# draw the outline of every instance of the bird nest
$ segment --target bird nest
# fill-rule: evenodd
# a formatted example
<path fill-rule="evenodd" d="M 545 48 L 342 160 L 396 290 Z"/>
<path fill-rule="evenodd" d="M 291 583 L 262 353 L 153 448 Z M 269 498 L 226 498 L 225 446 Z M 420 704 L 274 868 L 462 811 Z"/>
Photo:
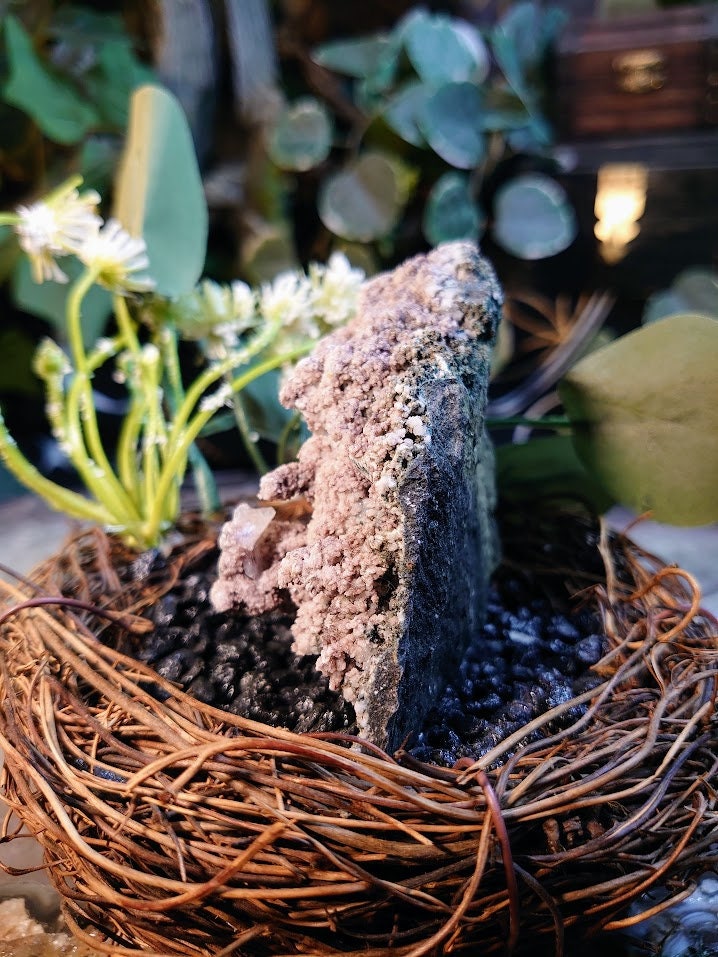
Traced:
<path fill-rule="evenodd" d="M 40 840 L 51 879 L 63 898 L 67 924 L 78 937 L 114 954 L 199 955 L 426 955 L 467 951 L 497 952 L 543 935 L 560 955 L 566 928 L 588 933 L 625 927 L 643 916 L 626 908 L 656 884 L 669 890 L 655 910 L 687 895 L 718 835 L 715 712 L 718 670 L 716 620 L 700 610 L 698 587 L 687 572 L 664 566 L 624 537 L 600 537 L 606 576 L 586 595 L 602 612 L 608 650 L 595 668 L 602 683 L 534 720 L 475 762 L 464 760 L 451 769 L 418 763 L 406 752 L 391 756 L 364 742 L 338 734 L 295 734 L 204 706 L 118 650 L 122 636 L 152 627 L 142 613 L 181 576 L 190 559 L 214 543 L 199 531 L 189 529 L 171 555 L 161 581 L 133 583 L 120 573 L 129 560 L 120 543 L 93 529 L 75 539 L 61 557 L 38 568 L 31 583 L 1 586 L 7 610 L 0 621 L 3 792 L 13 811 L 2 839 L 12 839 L 21 821 Z"/>

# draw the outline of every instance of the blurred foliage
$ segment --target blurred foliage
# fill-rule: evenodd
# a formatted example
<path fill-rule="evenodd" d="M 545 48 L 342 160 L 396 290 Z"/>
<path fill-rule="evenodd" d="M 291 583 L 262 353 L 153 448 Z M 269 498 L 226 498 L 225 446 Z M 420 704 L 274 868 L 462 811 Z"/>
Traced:
<path fill-rule="evenodd" d="M 338 238 L 372 245 L 379 262 L 390 263 L 429 245 L 460 238 L 478 239 L 485 229 L 511 254 L 529 260 L 552 256 L 571 245 L 576 233 L 576 218 L 561 185 L 542 172 L 518 175 L 504 183 L 490 202 L 481 203 L 489 183 L 500 179 L 515 155 L 538 157 L 548 166 L 552 136 L 543 108 L 544 70 L 549 49 L 566 19 L 562 10 L 532 2 L 515 2 L 492 28 L 484 31 L 466 20 L 418 7 L 410 9 L 390 30 L 358 38 L 331 40 L 315 49 L 305 71 L 312 78 L 315 95 L 284 104 L 270 138 L 269 156 L 289 176 L 288 195 L 314 204 L 319 218 L 309 246 L 333 246 Z M 307 147 L 310 123 L 314 131 L 315 161 Z M 332 150 L 326 149 L 333 129 Z"/>
<path fill-rule="evenodd" d="M 138 53 L 136 39 L 130 35 L 121 11 L 122 4 L 68 3 L 50 0 L 10 0 L 0 6 L 0 194 L 3 208 L 29 203 L 74 173 L 82 176 L 87 187 L 109 194 L 128 118 L 131 91 L 154 75 Z M 0 392 L 19 396 L 36 394 L 39 383 L 30 368 L 34 342 L 27 330 L 26 313 L 50 323 L 53 335 L 62 340 L 66 288 L 53 283 L 35 284 L 30 277 L 27 260 L 17 256 L 15 243 L 7 242 L 0 246 L 0 280 L 5 286 L 7 303 L 0 324 L 0 335 L 15 345 L 0 351 Z M 86 318 L 85 336 L 88 344 L 101 334 L 110 313 L 110 300 L 103 290 L 93 290 Z"/>

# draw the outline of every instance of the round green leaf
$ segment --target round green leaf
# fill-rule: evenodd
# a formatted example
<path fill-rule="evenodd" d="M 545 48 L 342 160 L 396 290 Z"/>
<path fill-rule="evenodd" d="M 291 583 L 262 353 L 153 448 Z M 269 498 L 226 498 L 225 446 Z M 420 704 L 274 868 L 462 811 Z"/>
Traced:
<path fill-rule="evenodd" d="M 330 42 L 321 46 L 312 52 L 312 57 L 319 65 L 342 74 L 359 78 L 365 78 L 377 73 L 383 73 L 391 68 L 397 57 L 397 46 L 389 36 L 380 34 L 375 36 L 350 40 L 342 40 Z"/>
<path fill-rule="evenodd" d="M 494 239 L 510 253 L 524 259 L 535 260 L 555 255 L 568 247 L 573 241 L 577 232 L 576 218 L 563 187 L 544 174 L 524 174 L 506 184 L 496 193 L 493 230 Z"/>
<path fill-rule="evenodd" d="M 446 241 L 477 238 L 483 221 L 483 217 L 470 192 L 468 176 L 450 171 L 443 175 L 435 184 L 430 193 L 425 207 L 423 223 L 423 233 L 433 246 Z"/>
<path fill-rule="evenodd" d="M 160 87 L 145 84 L 132 94 L 128 133 L 116 183 L 115 215 L 132 236 L 144 236 L 150 263 L 148 273 L 156 281 L 156 290 L 161 296 L 173 297 L 188 292 L 194 287 L 203 269 L 206 251 L 208 216 L 204 192 L 188 124 L 181 106 L 174 96 Z"/>
<path fill-rule="evenodd" d="M 325 226 L 334 233 L 348 240 L 366 242 L 386 235 L 397 222 L 404 200 L 400 168 L 381 152 L 365 153 L 342 171 L 327 179 L 322 186 L 319 198 L 319 214 Z"/>
<path fill-rule="evenodd" d="M 409 59 L 422 80 L 435 84 L 465 81 L 481 84 L 489 72 L 489 54 L 480 33 L 468 22 L 440 14 L 432 15 L 420 10 L 408 16 L 401 26 L 401 34 Z"/>
<path fill-rule="evenodd" d="M 573 424 L 575 446 L 583 462 L 617 500 L 640 512 L 650 510 L 654 519 L 686 526 L 718 521 L 718 404 L 714 401 L 718 363 L 718 322 L 705 316 L 680 315 L 656 322 L 628 334 L 580 361 L 559 386 L 561 398 Z"/>
<path fill-rule="evenodd" d="M 431 148 L 450 165 L 462 169 L 472 169 L 483 159 L 485 151 L 485 139 L 481 127 L 482 98 L 477 88 L 472 83 L 446 83 L 427 99 L 420 111 L 419 120 L 420 128 Z"/>
<path fill-rule="evenodd" d="M 329 115 L 323 105 L 313 97 L 304 97 L 284 109 L 280 115 L 269 142 L 269 154 L 274 163 L 282 169 L 297 171 L 306 171 L 321 163 L 328 155 L 331 147 L 332 127 Z"/>
<path fill-rule="evenodd" d="M 37 283 L 33 280 L 29 260 L 23 255 L 17 262 L 12 279 L 12 289 L 15 302 L 24 311 L 47 320 L 55 330 L 56 338 L 63 342 L 67 335 L 66 321 L 68 296 L 72 283 L 84 273 L 84 265 L 74 257 L 63 258 L 59 264 L 70 280 L 68 284 L 49 282 Z M 104 333 L 112 310 L 112 298 L 108 291 L 97 285 L 93 285 L 82 302 L 82 331 L 84 346 L 89 350 Z"/>
<path fill-rule="evenodd" d="M 695 268 L 686 270 L 679 275 L 674 282 L 672 288 L 685 302 L 687 311 L 714 316 L 718 316 L 718 272 L 706 269 Z"/>
<path fill-rule="evenodd" d="M 73 144 L 81 140 L 90 129 L 99 123 L 99 116 L 93 107 L 64 79 L 48 70 L 35 53 L 31 39 L 19 21 L 13 15 L 5 15 L 4 20 L 5 46 L 8 63 L 8 78 L 1 93 L 6 101 L 29 115 L 48 138 L 58 143 Z"/>
<path fill-rule="evenodd" d="M 694 313 L 718 318 L 718 273 L 710 269 L 692 268 L 680 273 L 669 289 L 653 294 L 647 301 L 642 319 L 643 325 L 671 315 L 682 313 Z"/>
<path fill-rule="evenodd" d="M 419 126 L 419 115 L 430 93 L 421 81 L 411 81 L 400 89 L 386 104 L 383 115 L 386 122 L 393 130 L 407 142 L 414 146 L 421 147 L 425 145 L 425 140 Z"/>

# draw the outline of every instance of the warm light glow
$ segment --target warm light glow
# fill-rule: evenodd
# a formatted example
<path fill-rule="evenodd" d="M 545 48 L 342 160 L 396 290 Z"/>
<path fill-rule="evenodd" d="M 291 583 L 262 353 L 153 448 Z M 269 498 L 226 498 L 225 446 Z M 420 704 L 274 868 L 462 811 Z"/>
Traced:
<path fill-rule="evenodd" d="M 601 255 L 605 262 L 616 263 L 625 255 L 627 246 L 638 235 L 640 228 L 638 221 L 645 211 L 647 180 L 647 168 L 640 164 L 608 164 L 601 167 L 598 172 L 598 182 L 595 203 L 595 213 L 597 220 L 594 232 L 601 245 Z"/>

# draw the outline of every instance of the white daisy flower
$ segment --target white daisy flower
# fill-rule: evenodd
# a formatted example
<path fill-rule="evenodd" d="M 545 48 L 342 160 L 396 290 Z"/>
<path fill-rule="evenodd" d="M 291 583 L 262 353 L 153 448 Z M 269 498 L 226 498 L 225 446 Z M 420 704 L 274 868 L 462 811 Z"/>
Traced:
<path fill-rule="evenodd" d="M 137 275 L 147 268 L 149 263 L 144 239 L 133 237 L 125 230 L 117 220 L 111 219 L 102 228 L 87 236 L 76 252 L 79 259 L 89 268 L 95 271 L 97 283 L 116 293 L 147 292 L 154 288 L 154 280 L 147 276 Z"/>
<path fill-rule="evenodd" d="M 95 211 L 101 196 L 92 189 L 80 194 L 75 185 L 75 181 L 71 181 L 44 199 L 29 205 L 18 206 L 16 210 L 18 221 L 14 227 L 18 237 L 19 244 L 30 260 L 33 278 L 38 283 L 49 280 L 61 283 L 67 282 L 67 277 L 56 261 L 56 257 L 76 252 L 89 236 L 96 234 L 102 221 Z"/>
<path fill-rule="evenodd" d="M 366 276 L 361 269 L 353 268 L 345 255 L 336 251 L 330 257 L 326 266 L 311 263 L 309 271 L 312 286 L 311 301 L 311 308 L 319 321 L 330 327 L 343 325 L 356 313 L 358 294 Z"/>
<path fill-rule="evenodd" d="M 270 284 L 263 284 L 260 294 L 260 312 L 269 323 L 280 323 L 290 336 L 319 338 L 320 330 L 314 318 L 311 302 L 312 290 L 310 280 L 301 272 L 288 271 L 278 275 Z"/>

